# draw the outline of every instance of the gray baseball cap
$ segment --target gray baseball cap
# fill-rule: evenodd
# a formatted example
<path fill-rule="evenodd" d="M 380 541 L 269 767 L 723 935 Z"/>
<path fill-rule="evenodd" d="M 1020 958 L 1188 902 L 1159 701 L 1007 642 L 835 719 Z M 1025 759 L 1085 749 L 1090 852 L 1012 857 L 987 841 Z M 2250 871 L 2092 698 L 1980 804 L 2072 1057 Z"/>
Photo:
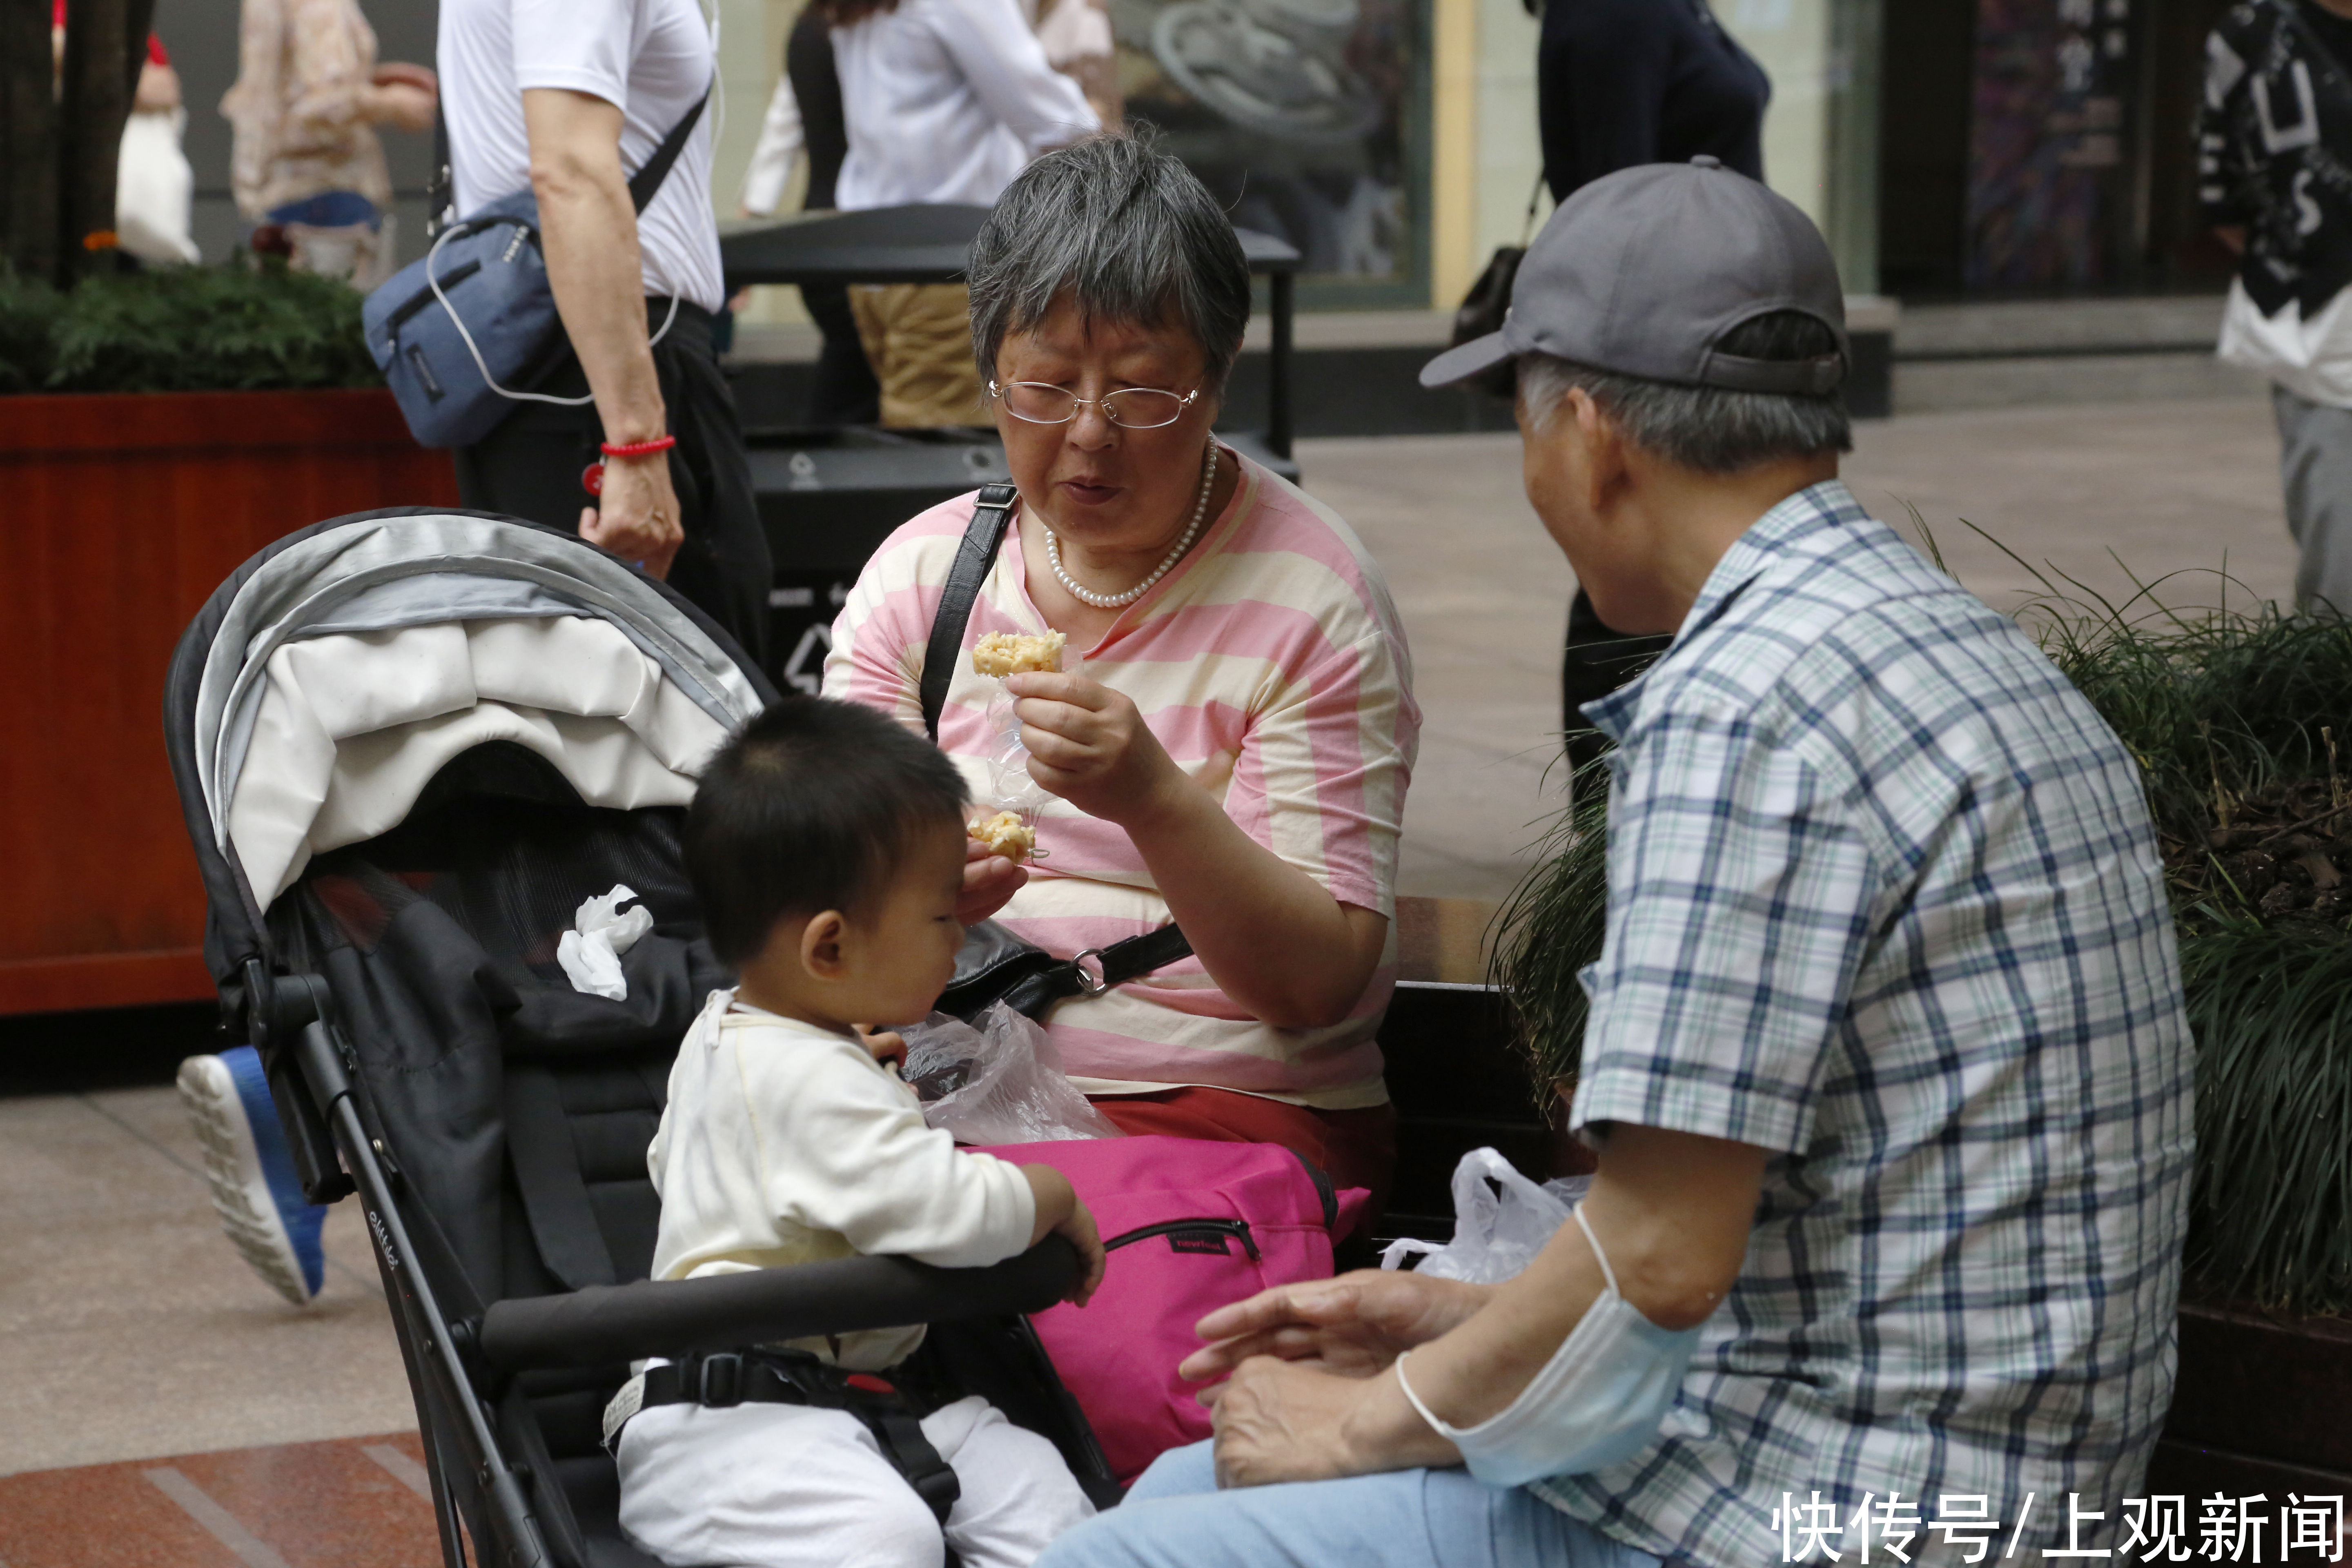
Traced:
<path fill-rule="evenodd" d="M 1685 164 L 1648 164 L 1623 169 L 1579 188 L 1549 218 L 1521 261 L 1502 330 L 1452 349 L 1423 366 L 1419 382 L 1433 388 L 1465 380 L 1520 353 L 1537 351 L 1601 370 L 1664 382 L 1745 391 L 1822 395 L 1841 385 L 1849 362 L 1843 293 L 1833 258 L 1819 230 L 1799 207 L 1764 186 L 1703 155 Z M 1721 353 L 1716 346 L 1727 333 L 1756 316 L 1782 310 L 1811 315 L 1835 332 L 1838 353 L 1804 361 L 1766 361 Z"/>

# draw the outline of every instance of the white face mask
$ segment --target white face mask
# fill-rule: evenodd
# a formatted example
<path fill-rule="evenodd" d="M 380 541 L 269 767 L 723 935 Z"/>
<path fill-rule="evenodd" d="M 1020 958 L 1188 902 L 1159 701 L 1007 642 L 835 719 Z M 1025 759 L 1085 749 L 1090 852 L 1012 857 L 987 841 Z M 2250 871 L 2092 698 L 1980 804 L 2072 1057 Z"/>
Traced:
<path fill-rule="evenodd" d="M 1396 1363 L 1400 1386 L 1424 1421 L 1460 1449 L 1472 1476 L 1493 1486 L 1518 1486 L 1548 1477 L 1588 1473 L 1628 1458 L 1654 1438 L 1683 1381 L 1701 1331 L 1669 1331 L 1652 1323 L 1620 1293 L 1616 1278 L 1580 1205 L 1573 1214 L 1603 1272 L 1605 1288 L 1546 1364 L 1508 1407 L 1468 1429 L 1451 1426 L 1432 1414 L 1405 1380 L 1403 1355 Z"/>

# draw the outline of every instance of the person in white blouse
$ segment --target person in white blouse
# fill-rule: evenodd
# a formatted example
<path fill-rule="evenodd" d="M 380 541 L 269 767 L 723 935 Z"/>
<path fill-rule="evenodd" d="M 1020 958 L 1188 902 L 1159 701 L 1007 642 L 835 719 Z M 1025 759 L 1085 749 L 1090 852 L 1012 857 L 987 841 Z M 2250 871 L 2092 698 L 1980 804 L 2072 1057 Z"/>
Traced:
<path fill-rule="evenodd" d="M 992 204 L 1006 185 L 1037 154 L 1101 130 L 1101 121 L 1076 84 L 1055 68 L 1017 0 L 813 0 L 831 26 L 850 147 L 835 191 L 843 211 L 910 204 Z M 968 300 L 961 285 L 885 285 L 856 287 L 851 296 L 860 334 L 882 386 L 882 424 L 901 426 L 987 423 L 971 350 Z"/>

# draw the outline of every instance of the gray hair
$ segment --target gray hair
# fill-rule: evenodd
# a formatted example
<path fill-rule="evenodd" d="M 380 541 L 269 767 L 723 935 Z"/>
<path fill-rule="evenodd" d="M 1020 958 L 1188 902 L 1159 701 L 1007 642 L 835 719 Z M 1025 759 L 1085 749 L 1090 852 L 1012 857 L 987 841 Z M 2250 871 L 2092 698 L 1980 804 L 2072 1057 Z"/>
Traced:
<path fill-rule="evenodd" d="M 1519 395 L 1538 432 L 1547 431 L 1570 391 L 1581 387 L 1631 443 L 1685 468 L 1710 474 L 1732 474 L 1766 462 L 1852 449 L 1851 424 L 1841 392 L 1814 395 L 1757 393 L 1667 383 L 1597 369 L 1538 352 L 1517 357 Z M 1722 353 L 1765 360 L 1802 360 L 1838 351 L 1835 336 L 1822 321 L 1801 312 L 1781 310 L 1758 316 L 1727 332 L 1717 346 Z"/>
<path fill-rule="evenodd" d="M 1095 136 L 1037 158 L 1003 191 L 971 247 L 968 272 L 974 355 L 983 382 L 995 376 L 997 355 L 1007 335 L 1034 328 L 1066 294 L 1087 320 L 1150 326 L 1176 325 L 1191 335 L 1204 359 L 1206 386 L 1220 395 L 1250 315 L 1251 288 L 1247 263 L 1232 223 L 1196 177 L 1174 157 L 1159 151 L 1147 135 L 1112 133 Z"/>

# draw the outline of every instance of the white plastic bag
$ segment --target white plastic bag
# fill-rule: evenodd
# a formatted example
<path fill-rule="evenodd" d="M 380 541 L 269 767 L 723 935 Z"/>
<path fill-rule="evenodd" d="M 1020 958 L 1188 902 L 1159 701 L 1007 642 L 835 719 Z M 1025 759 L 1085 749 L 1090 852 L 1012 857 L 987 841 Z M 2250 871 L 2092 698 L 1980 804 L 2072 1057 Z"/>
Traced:
<path fill-rule="evenodd" d="M 1522 1174 L 1493 1148 L 1479 1148 L 1463 1155 L 1451 1184 L 1458 1220 L 1453 1239 L 1444 1247 L 1416 1238 L 1399 1238 L 1383 1251 L 1382 1268 L 1400 1268 L 1409 1257 L 1422 1255 L 1416 1272 L 1475 1283 L 1498 1283 L 1519 1274 L 1564 1223 L 1591 1184 L 1589 1176 L 1559 1179 L 1539 1185 Z"/>
<path fill-rule="evenodd" d="M 176 109 L 135 111 L 128 117 L 119 146 L 115 225 L 121 247 L 143 261 L 155 265 L 197 263 L 201 254 L 190 236 L 194 175 L 181 145 L 185 110 Z"/>
<path fill-rule="evenodd" d="M 575 990 L 621 1002 L 627 998 L 627 984 L 618 960 L 653 926 L 653 913 L 642 904 L 622 915 L 617 906 L 638 896 L 626 885 L 616 885 L 609 893 L 586 900 L 575 913 L 575 929 L 562 933 L 557 950 L 558 962 Z"/>
<path fill-rule="evenodd" d="M 967 1144 L 1001 1144 L 1122 1136 L 1120 1130 L 1085 1099 L 1064 1073 L 1056 1048 L 1043 1026 L 1000 1002 L 983 1014 L 978 1029 L 945 1014 L 934 1014 L 924 1024 L 901 1031 L 908 1050 L 903 1075 L 923 1099 L 926 1121 Z"/>

